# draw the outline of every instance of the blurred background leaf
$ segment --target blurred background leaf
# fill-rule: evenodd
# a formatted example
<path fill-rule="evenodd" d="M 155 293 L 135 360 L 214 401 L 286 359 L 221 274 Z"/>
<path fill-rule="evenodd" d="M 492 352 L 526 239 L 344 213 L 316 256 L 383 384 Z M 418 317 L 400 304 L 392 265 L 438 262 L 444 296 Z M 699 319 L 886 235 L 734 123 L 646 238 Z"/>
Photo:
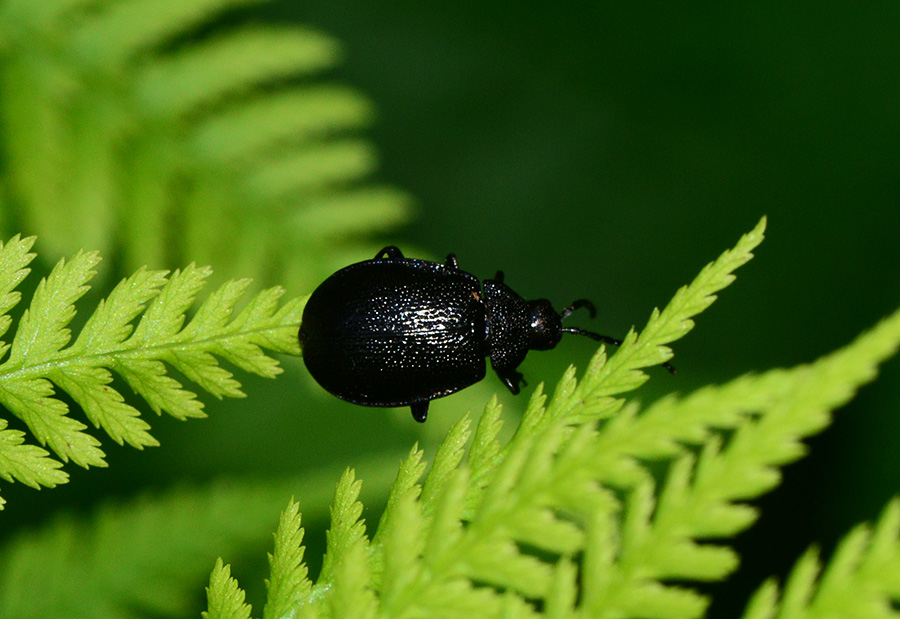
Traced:
<path fill-rule="evenodd" d="M 660 371 L 640 394 L 646 401 L 671 390 L 683 392 L 748 371 L 805 362 L 838 347 L 896 307 L 900 296 L 900 79 L 900 48 L 896 44 L 900 4 L 843 2 L 535 3 L 511 6 L 495 0 L 449 4 L 286 1 L 230 10 L 175 38 L 152 55 L 166 58 L 188 45 L 254 23 L 306 24 L 338 40 L 344 56 L 326 78 L 357 87 L 379 112 L 369 133 L 381 161 L 375 180 L 408 190 L 420 207 L 414 222 L 391 235 L 384 233 L 401 215 L 358 226 L 350 238 L 363 241 L 346 251 L 340 238 L 302 239 L 281 246 L 281 266 L 269 275 L 271 251 L 241 263 L 238 239 L 265 236 L 250 219 L 204 219 L 195 238 L 165 245 L 169 269 L 191 260 L 211 263 L 220 277 L 252 276 L 269 284 L 291 276 L 291 293 L 306 294 L 326 272 L 392 241 L 412 255 L 458 254 L 461 266 L 484 278 L 503 268 L 512 287 L 527 296 L 551 298 L 559 307 L 580 296 L 594 299 L 601 316 L 582 325 L 619 337 L 765 214 L 769 216 L 768 240 L 719 303 L 675 349 L 676 378 Z M 133 495 L 138 487 L 164 487 L 176 479 L 203 480 L 229 473 L 284 475 L 331 462 L 357 465 L 376 454 L 408 448 L 414 438 L 440 436 L 462 409 L 478 411 L 488 395 L 498 391 L 509 415 L 522 406 L 493 378 L 433 405 L 426 427 L 413 426 L 406 411 L 367 410 L 337 402 L 313 386 L 299 363 L 290 363 L 275 385 L 248 380 L 248 401 L 209 404 L 210 419 L 185 425 L 162 418 L 154 426 L 163 446 L 142 455 L 111 446 L 109 470 L 75 473 L 70 484 L 46 493 L 11 486 L 0 537 L 40 523 L 61 507 L 84 511 L 100 497 Z M 835 427 L 812 441 L 811 456 L 787 468 L 785 485 L 761 502 L 763 519 L 738 541 L 744 565 L 729 583 L 709 588 L 716 598 L 710 616 L 735 616 L 757 584 L 770 574 L 783 575 L 812 540 L 828 548 L 857 521 L 873 519 L 900 487 L 900 464 L 895 456 L 900 433 L 900 362 L 886 363 L 882 376 L 836 416 Z M 233 178 L 259 179 L 226 166 L 228 141 L 206 142 L 190 114 L 182 124 L 157 123 L 161 149 L 189 134 L 173 164 L 197 185 L 177 186 L 183 205 L 252 204 L 230 190 Z M 551 352 L 531 355 L 522 368 L 531 389 L 542 379 L 555 381 L 569 362 L 584 366 L 594 348 L 575 337 Z M 50 233 L 22 223 L 23 193 L 10 174 L 12 133 L 6 120 L 2 132 L 7 210 L 0 219 L 7 230 L 39 234 L 38 249 Z M 279 207 L 302 229 L 305 221 L 359 220 L 332 205 L 317 208 Z M 66 230 L 73 246 L 125 252 L 118 239 L 74 226 Z M 144 184 L 124 184 L 129 190 L 168 193 L 150 168 Z M 52 89 L 68 87 L 50 65 L 42 65 Z M 124 84 L 136 81 L 143 62 L 122 68 Z M 363 148 L 356 161 L 363 179 L 373 166 Z M 97 107 L 96 125 L 123 112 Z M 287 91 L 319 78 L 305 77 L 277 85 Z M 10 96 L 12 74 L 3 70 L 1 98 Z M 154 133 L 125 125 L 127 130 L 155 145 Z M 0 39 L 3 61 L 14 43 L 7 32 Z M 232 118 L 214 104 L 206 120 Z M 146 150 L 127 149 L 123 165 Z M 373 225 L 379 240 L 364 236 Z"/>
<path fill-rule="evenodd" d="M 50 263 L 85 247 L 120 256 L 126 273 L 146 264 L 154 268 L 190 261 L 216 265 L 219 274 L 244 273 L 304 290 L 349 256 L 360 257 L 360 234 L 383 230 L 407 218 L 407 200 L 400 192 L 370 183 L 376 160 L 373 147 L 358 132 L 372 120 L 371 104 L 356 91 L 321 79 L 323 71 L 333 68 L 342 53 L 336 40 L 304 25 L 266 23 L 241 12 L 259 0 L 52 0 L 39 4 L 8 0 L 0 4 L 0 120 L 4 129 L 5 173 L 18 218 L 5 222 L 9 235 L 15 227 L 37 233 L 51 253 Z"/>

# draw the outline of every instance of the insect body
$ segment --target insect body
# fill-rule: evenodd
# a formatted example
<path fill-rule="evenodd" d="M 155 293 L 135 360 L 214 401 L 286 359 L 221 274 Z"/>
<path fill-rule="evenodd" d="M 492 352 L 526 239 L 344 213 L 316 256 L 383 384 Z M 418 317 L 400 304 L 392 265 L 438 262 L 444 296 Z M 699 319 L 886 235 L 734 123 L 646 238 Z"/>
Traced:
<path fill-rule="evenodd" d="M 485 378 L 485 357 L 490 358 L 492 368 L 513 394 L 518 394 L 523 378 L 517 369 L 529 350 L 545 350 L 555 347 L 565 331 L 616 345 L 621 341 L 561 324 L 576 308 L 587 307 L 594 316 L 593 304 L 582 299 L 558 313 L 546 299 L 527 301 L 504 284 L 502 271 L 483 283 L 470 273 L 460 270 L 455 256 L 450 254 L 444 264 L 405 258 L 399 249 L 390 245 L 379 252 L 375 258 L 348 266 L 332 275 L 313 292 L 304 310 L 299 336 L 305 364 L 314 379 L 334 396 L 359 405 L 383 407 L 410 406 L 415 421 L 425 422 L 430 401 L 456 392 Z"/>

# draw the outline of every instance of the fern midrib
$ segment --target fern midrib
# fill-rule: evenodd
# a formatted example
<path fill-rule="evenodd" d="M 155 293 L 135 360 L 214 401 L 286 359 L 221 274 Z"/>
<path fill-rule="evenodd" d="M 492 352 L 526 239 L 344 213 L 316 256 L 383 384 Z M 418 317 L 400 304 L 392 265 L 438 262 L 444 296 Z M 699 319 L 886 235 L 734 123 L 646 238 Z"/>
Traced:
<path fill-rule="evenodd" d="M 0 365 L 0 382 L 23 380 L 47 376 L 54 370 L 83 365 L 94 367 L 109 367 L 119 358 L 148 358 L 161 360 L 161 352 L 170 351 L 182 351 L 194 349 L 207 350 L 216 344 L 223 344 L 236 339 L 242 339 L 283 329 L 293 329 L 293 326 L 275 325 L 237 331 L 224 335 L 194 339 L 184 342 L 171 339 L 161 343 L 145 346 L 127 346 L 129 339 L 117 346 L 110 347 L 103 351 L 83 354 L 79 353 L 77 343 L 69 349 L 51 359 L 29 365 L 24 362 L 11 371 Z"/>

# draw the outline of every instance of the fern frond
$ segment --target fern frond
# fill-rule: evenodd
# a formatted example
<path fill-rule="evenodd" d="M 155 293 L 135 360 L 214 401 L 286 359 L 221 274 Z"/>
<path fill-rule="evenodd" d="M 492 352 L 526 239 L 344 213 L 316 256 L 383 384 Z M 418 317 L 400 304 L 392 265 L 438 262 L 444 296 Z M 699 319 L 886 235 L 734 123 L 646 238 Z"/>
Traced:
<path fill-rule="evenodd" d="M 326 84 L 317 76 L 336 65 L 341 54 L 337 41 L 313 29 L 260 24 L 211 27 L 211 23 L 261 0 L 51 0 L 39 3 L 0 1 L 0 113 L 10 190 L 24 226 L 39 233 L 51 254 L 69 255 L 85 245 L 106 252 L 116 242 L 130 270 L 146 264 L 157 267 L 179 261 L 184 254 L 227 272 L 261 273 L 305 290 L 326 273 L 322 258 L 348 245 L 359 250 L 359 222 L 373 219 L 381 229 L 408 217 L 407 197 L 366 181 L 376 162 L 372 148 L 357 135 L 372 120 L 371 105 L 352 89 Z M 337 215 L 346 207 L 348 213 L 321 221 L 321 209 Z"/>
<path fill-rule="evenodd" d="M 49 452 L 37 446 L 25 444 L 25 433 L 18 430 L 8 429 L 8 421 L 0 419 L 0 476 L 7 481 L 17 481 L 36 489 L 42 486 L 50 488 L 68 482 L 68 474 L 60 470 L 63 464 L 50 456 Z M 0 497 L 0 508 L 6 502 Z"/>
<path fill-rule="evenodd" d="M 325 569 L 312 590 L 323 590 L 327 602 L 310 596 L 297 607 L 313 614 L 341 609 L 393 617 L 589 616 L 688 619 L 702 616 L 709 601 L 690 584 L 722 579 L 735 569 L 739 557 L 724 541 L 753 524 L 757 512 L 745 502 L 770 490 L 780 480 L 780 467 L 803 455 L 803 440 L 829 423 L 831 411 L 843 404 L 900 345 L 900 310 L 848 346 L 809 365 L 741 378 L 682 398 L 667 397 L 643 410 L 636 404 L 621 405 L 615 397 L 638 384 L 640 369 L 665 360 L 665 345 L 692 325 L 690 317 L 706 307 L 760 240 L 764 222 L 709 267 L 662 312 L 653 312 L 647 334 L 635 335 L 609 360 L 601 348 L 579 383 L 572 369 L 563 376 L 549 405 L 538 387 L 513 438 L 500 444 L 500 410 L 495 399 L 489 402 L 464 458 L 471 431 L 468 416 L 453 425 L 425 477 L 422 451 L 415 447 L 402 465 L 377 531 L 369 541 L 362 527 L 355 478 L 348 473 L 338 487 Z M 808 559 L 799 584 L 787 586 L 785 606 L 808 605 L 818 564 Z M 850 544 L 827 582 L 838 581 L 859 563 L 859 541 Z M 754 617 L 771 617 L 776 597 L 770 585 L 753 605 Z M 893 523 L 876 536 L 896 545 L 896 527 Z M 884 561 L 895 559 L 881 542 L 878 555 Z M 341 577 L 351 581 L 340 595 L 334 586 Z"/>
<path fill-rule="evenodd" d="M 222 560 L 218 559 L 207 587 L 208 611 L 202 612 L 202 618 L 207 619 L 250 619 L 252 610 L 250 605 L 245 603 L 245 593 L 240 588 L 236 580 L 231 577 L 230 566 L 223 565 Z"/>
<path fill-rule="evenodd" d="M 337 564 L 331 577 L 332 586 L 330 595 L 326 598 L 328 614 L 333 617 L 357 617 L 361 619 L 374 619 L 377 615 L 377 605 L 375 596 L 370 587 L 370 576 L 367 559 L 368 557 L 366 540 L 362 537 L 352 539 L 342 554 L 342 558 Z"/>
<path fill-rule="evenodd" d="M 710 306 L 716 299 L 716 293 L 731 284 L 735 278 L 733 272 L 753 257 L 752 251 L 763 241 L 767 218 L 763 217 L 752 231 L 744 235 L 735 247 L 723 253 L 717 260 L 706 266 L 690 285 L 680 288 L 662 312 L 655 309 L 640 335 L 633 330 L 626 335 L 620 348 L 612 358 L 608 359 L 602 349 L 592 360 L 581 382 L 576 386 L 567 383 L 559 388 L 547 407 L 547 420 L 570 418 L 572 408 L 578 405 L 578 416 L 570 419 L 575 423 L 609 417 L 619 409 L 623 402 L 614 396 L 634 390 L 649 378 L 640 370 L 663 363 L 672 357 L 667 345 L 687 334 L 695 326 L 692 318 Z"/>
<path fill-rule="evenodd" d="M 342 477 L 335 491 L 335 497 L 331 510 L 331 517 L 332 525 L 327 534 L 327 540 L 326 551 L 320 578 L 325 581 L 329 581 L 335 578 L 340 565 L 345 562 L 344 555 L 359 543 L 365 544 L 365 525 L 361 517 L 363 510 L 363 505 L 358 500 L 362 484 L 361 480 L 356 480 L 354 471 L 348 468 Z"/>
<path fill-rule="evenodd" d="M 263 0 L 198 0 L 188 3 L 171 3 L 164 0 L 127 0 L 114 2 L 91 0 L 58 0 L 48 3 L 55 12 L 58 20 L 77 16 L 83 18 L 75 24 L 71 34 L 72 45 L 84 55 L 114 67 L 124 67 L 142 54 L 159 47 L 187 31 L 199 28 L 211 20 L 234 8 L 258 4 Z M 90 13 L 85 20 L 83 13 Z"/>
<path fill-rule="evenodd" d="M 619 411 L 624 401 L 616 396 L 637 388 L 648 379 L 642 369 L 658 365 L 671 357 L 671 352 L 666 345 L 683 336 L 693 328 L 692 317 L 705 309 L 715 301 L 716 293 L 734 281 L 733 271 L 751 259 L 753 250 L 762 242 L 767 219 L 764 216 L 753 230 L 742 237 L 735 247 L 725 252 L 715 261 L 706 266 L 690 285 L 680 288 L 663 311 L 654 310 L 641 337 L 632 329 L 612 359 L 608 359 L 605 347 L 601 347 L 593 357 L 581 381 L 576 380 L 574 366 L 568 369 L 557 386 L 553 397 L 547 405 L 542 384 L 534 392 L 517 431 L 520 435 L 536 433 L 552 423 L 577 424 L 607 418 Z M 488 462 L 485 467 L 476 468 L 473 473 L 478 480 L 491 475 L 494 463 Z M 625 468 L 632 468 L 625 462 Z"/>
<path fill-rule="evenodd" d="M 238 556 L 266 544 L 275 523 L 274 515 L 290 495 L 301 490 L 310 501 L 305 509 L 308 522 L 325 523 L 335 470 L 315 471 L 298 479 L 270 482 L 256 480 L 221 482 L 203 488 L 182 488 L 157 496 L 145 496 L 127 502 L 103 505 L 89 517 L 64 514 L 34 532 L 22 532 L 6 542 L 0 552 L 0 616 L 21 619 L 42 619 L 48 617 L 72 617 L 106 619 L 130 619 L 143 616 L 186 616 L 196 602 L 197 587 L 209 573 L 210 555 Z M 391 480 L 386 475 L 382 482 L 375 475 L 369 484 L 385 489 Z M 40 595 L 35 594 L 36 583 L 40 583 Z"/>
<path fill-rule="evenodd" d="M 288 615 L 291 609 L 308 596 L 312 590 L 312 583 L 308 577 L 308 570 L 303 562 L 304 548 L 302 544 L 304 533 L 301 523 L 301 516 L 298 503 L 292 500 L 287 508 L 281 515 L 275 537 L 274 553 L 268 556 L 271 569 L 271 577 L 267 582 L 268 600 L 263 613 L 264 619 L 276 619 Z"/>
<path fill-rule="evenodd" d="M 841 541 L 824 572 L 817 552 L 811 549 L 797 562 L 788 579 L 780 602 L 777 585 L 770 580 L 753 597 L 744 616 L 747 619 L 770 619 L 794 617 L 897 617 L 896 609 L 900 598 L 900 501 L 895 498 L 886 507 L 874 528 L 864 525 L 858 526 Z"/>
<path fill-rule="evenodd" d="M 265 290 L 252 297 L 237 314 L 236 308 L 246 295 L 248 280 L 227 283 L 208 297 L 189 321 L 186 315 L 211 271 L 193 266 L 170 274 L 142 269 L 121 282 L 95 310 L 72 344 L 69 324 L 75 316 L 75 303 L 87 290 L 99 258 L 96 253 L 79 253 L 70 261 L 62 260 L 38 286 L 10 344 L 0 344 L 10 354 L 0 366 L 0 403 L 25 423 L 32 435 L 64 461 L 71 460 L 81 466 L 106 466 L 99 442 L 57 396 L 55 388 L 67 393 L 82 409 L 90 422 L 117 442 L 140 448 L 157 444 L 139 411 L 111 384 L 116 373 L 157 413 L 165 412 L 178 418 L 205 416 L 197 394 L 169 375 L 169 368 L 175 369 L 203 390 L 219 398 L 243 396 L 238 380 L 218 363 L 220 358 L 246 371 L 273 379 L 282 369 L 264 351 L 298 354 L 297 332 L 301 307 L 298 299 L 279 307 L 280 289 Z M 0 477 L 33 485 L 52 486 L 67 481 L 59 463 L 37 446 L 23 444 L 24 433 L 8 429 L 0 419 Z M 0 247 L 0 265 L 10 269 L 0 273 L 0 325 L 9 327 L 7 313 L 20 298 L 14 287 L 26 275 L 31 241 L 15 238 Z"/>
<path fill-rule="evenodd" d="M 804 454 L 801 439 L 820 430 L 831 421 L 827 412 L 842 405 L 853 396 L 856 387 L 873 379 L 878 364 L 894 354 L 900 334 L 900 318 L 896 314 L 887 318 L 845 348 L 810 365 L 788 370 L 777 369 L 758 375 L 745 375 L 721 386 L 706 387 L 681 399 L 671 396 L 658 400 L 639 415 L 635 407 L 626 407 L 605 426 L 598 445 L 604 468 L 612 474 L 603 481 L 621 487 L 631 487 L 647 477 L 647 472 L 634 466 L 636 459 L 648 460 L 674 457 L 683 451 L 683 445 L 701 445 L 714 439 L 716 430 L 740 430 L 732 440 L 749 451 L 762 446 L 768 449 L 755 457 L 771 459 L 771 465 L 760 464 L 761 468 L 751 476 L 757 488 L 751 485 L 743 486 L 750 496 L 769 489 L 780 481 L 777 476 L 772 476 L 770 466 L 783 466 Z M 761 426 L 747 425 L 747 420 L 771 409 L 772 413 L 761 417 Z M 772 409 L 785 401 L 795 402 L 793 409 Z"/>
<path fill-rule="evenodd" d="M 88 515 L 62 514 L 37 529 L 6 536 L 0 551 L 0 618 L 43 619 L 50 617 L 75 617 L 87 619 L 137 619 L 141 617 L 186 617 L 195 611 L 200 587 L 208 576 L 213 557 L 223 556 L 223 564 L 259 551 L 271 541 L 278 513 L 290 496 L 302 494 L 300 505 L 307 528 L 327 525 L 328 507 L 340 469 L 330 465 L 295 478 L 274 481 L 255 478 L 221 481 L 198 487 L 186 487 L 100 506 Z M 301 558 L 299 522 L 287 517 L 280 525 L 273 555 L 269 602 L 293 591 L 302 572 L 293 561 Z M 364 464 L 366 473 L 365 500 L 372 503 L 388 492 L 395 475 L 392 467 L 399 457 L 395 451 L 370 456 Z M 273 607 L 282 609 L 291 599 Z M 273 611 L 267 610 L 264 616 L 271 619 Z"/>
<path fill-rule="evenodd" d="M 249 26 L 177 51 L 146 66 L 134 85 L 137 101 L 152 115 L 167 118 L 181 118 L 205 106 L 214 105 L 221 99 L 259 85 L 302 74 L 314 72 L 333 65 L 337 56 L 337 46 L 334 40 L 309 29 L 290 28 L 274 29 Z"/>
<path fill-rule="evenodd" d="M 746 529 L 756 520 L 756 510 L 741 502 L 771 490 L 780 480 L 778 469 L 803 455 L 802 439 L 821 430 L 831 421 L 828 412 L 846 403 L 858 386 L 873 378 L 877 365 L 896 351 L 900 338 L 900 311 L 885 320 L 845 348 L 808 366 L 801 366 L 790 371 L 779 370 L 757 377 L 745 377 L 721 388 L 717 407 L 712 390 L 706 389 L 701 398 L 711 407 L 677 404 L 670 398 L 652 407 L 644 417 L 624 416 L 625 421 L 613 420 L 607 427 L 616 429 L 609 434 L 601 432 L 597 446 L 600 468 L 609 471 L 622 470 L 613 460 L 621 459 L 673 457 L 673 443 L 705 434 L 699 459 L 684 454 L 674 461 L 656 507 L 652 498 L 652 481 L 648 472 L 638 482 L 616 476 L 603 481 L 634 488 L 625 521 L 631 533 L 623 533 L 621 554 L 624 559 L 615 566 L 602 616 L 612 616 L 644 597 L 646 584 L 665 592 L 659 581 L 684 580 L 719 580 L 731 572 L 737 565 L 737 557 L 728 547 L 702 542 L 714 538 L 731 537 Z M 656 426 L 655 432 L 662 437 L 663 450 L 627 449 L 627 455 L 619 451 L 623 428 L 647 423 L 649 428 L 658 417 L 676 419 L 681 411 L 688 433 L 666 436 L 666 426 Z M 718 420 L 707 419 L 709 424 L 735 430 L 727 445 L 708 426 L 697 431 L 698 413 L 713 415 L 718 408 Z M 651 577 L 649 582 L 633 578 L 634 573 Z M 683 599 L 687 594 L 679 589 L 675 595 Z M 755 388 L 747 389 L 747 382 L 756 382 Z M 741 402 L 740 395 L 749 395 L 749 399 Z M 746 417 L 733 415 L 737 410 Z"/>

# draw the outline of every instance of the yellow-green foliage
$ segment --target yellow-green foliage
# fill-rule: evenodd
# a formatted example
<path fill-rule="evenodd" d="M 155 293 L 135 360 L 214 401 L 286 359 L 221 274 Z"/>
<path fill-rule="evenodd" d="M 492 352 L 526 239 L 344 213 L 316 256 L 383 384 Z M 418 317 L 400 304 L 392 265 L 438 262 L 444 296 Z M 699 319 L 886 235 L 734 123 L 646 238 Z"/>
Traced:
<path fill-rule="evenodd" d="M 81 415 L 116 441 L 139 448 L 156 443 L 140 407 L 186 419 L 204 414 L 197 393 L 240 397 L 240 384 L 219 362 L 270 378 L 280 370 L 264 350 L 296 355 L 301 303 L 279 304 L 280 288 L 250 294 L 246 280 L 225 283 L 190 311 L 211 270 L 193 265 L 172 273 L 155 269 L 196 261 L 216 265 L 217 273 L 271 279 L 308 292 L 325 273 L 359 255 L 367 234 L 388 228 L 407 216 L 404 195 L 367 182 L 375 163 L 373 148 L 358 135 L 373 115 L 367 101 L 351 89 L 321 80 L 341 56 L 336 41 L 312 29 L 243 19 L 260 0 L 0 0 L 0 228 L 9 239 L 0 250 L 0 401 L 17 422 L 0 419 L 0 478 L 41 488 L 65 483 L 64 462 L 103 467 L 105 456 Z M 668 345 L 684 335 L 762 240 L 764 221 L 703 271 L 610 358 L 602 347 L 580 376 L 570 367 L 548 397 L 539 385 L 511 438 L 502 440 L 503 410 L 491 399 L 476 423 L 462 415 L 432 458 L 413 446 L 396 474 L 381 460 L 362 476 L 348 468 L 335 490 L 322 569 L 317 575 L 306 566 L 305 539 L 324 526 L 324 489 L 337 475 L 329 470 L 281 483 L 254 480 L 183 489 L 97 509 L 90 518 L 66 514 L 5 542 L 0 563 L 0 618 L 181 616 L 199 591 L 196 581 L 215 563 L 208 589 L 208 618 L 249 618 L 253 612 L 227 564 L 241 550 L 269 535 L 285 496 L 295 493 L 277 526 L 263 617 L 609 617 L 674 618 L 702 616 L 708 602 L 694 584 L 726 578 L 738 564 L 728 540 L 754 523 L 758 511 L 747 502 L 778 485 L 781 467 L 803 455 L 803 439 L 820 430 L 900 343 L 900 314 L 894 314 L 845 348 L 808 365 L 747 376 L 646 405 L 622 398 L 649 378 L 644 371 L 669 359 Z M 814 550 L 803 556 L 783 588 L 766 582 L 748 604 L 747 619 L 803 617 L 895 617 L 900 597 L 900 506 L 894 500 L 876 525 L 854 529 L 825 567 Z M 76 307 L 94 276 L 99 253 L 115 256 L 130 274 L 95 307 L 78 333 L 70 331 Z M 40 237 L 47 266 L 59 261 L 25 304 L 18 289 L 30 269 L 32 239 L 12 235 L 23 230 Z M 362 496 L 388 498 L 380 523 L 367 527 Z M 126 403 L 123 385 L 139 397 Z"/>
<path fill-rule="evenodd" d="M 83 467 L 106 465 L 99 441 L 76 419 L 54 389 L 63 390 L 80 406 L 90 422 L 117 442 L 139 448 L 157 445 L 138 409 L 128 403 L 111 384 L 115 373 L 159 415 L 164 412 L 180 419 L 206 416 L 195 393 L 169 375 L 174 368 L 201 389 L 217 397 L 243 397 L 239 381 L 218 363 L 220 358 L 245 371 L 273 379 L 281 370 L 277 362 L 262 350 L 298 354 L 297 332 L 302 308 L 298 299 L 279 305 L 284 290 L 272 287 L 244 300 L 250 280 L 230 281 L 207 297 L 190 320 L 185 317 L 212 270 L 191 265 L 173 273 L 141 269 L 121 282 L 98 306 L 73 341 L 69 325 L 75 315 L 75 302 L 86 293 L 100 257 L 95 253 L 79 253 L 70 261 L 62 260 L 38 286 L 10 341 L 0 341 L 0 354 L 8 355 L 0 365 L 0 404 L 24 422 L 40 447 L 29 441 L 25 432 L 8 428 L 8 421 L 0 417 L 0 477 L 37 487 L 52 487 L 68 480 L 61 464 L 70 460 Z M 14 238 L 0 246 L 0 337 L 14 324 L 8 314 L 21 300 L 16 287 L 28 275 L 33 238 Z"/>
<path fill-rule="evenodd" d="M 47 256 L 71 255 L 83 248 L 120 252 L 129 271 L 144 265 L 159 269 L 191 261 L 215 265 L 219 273 L 252 274 L 308 291 L 319 276 L 358 249 L 358 235 L 388 228 L 407 218 L 406 198 L 397 191 L 367 182 L 376 162 L 373 147 L 359 134 L 373 116 L 369 102 L 351 88 L 322 81 L 321 74 L 340 61 L 338 42 L 314 29 L 232 18 L 262 2 L 251 0 L 0 0 L 0 144 L 6 179 L 0 182 L 0 203 L 7 202 L 0 220 L 7 236 L 24 230 L 39 234 Z M 323 252 L 331 262 L 318 273 L 308 267 L 321 261 Z"/>
<path fill-rule="evenodd" d="M 277 530 L 265 617 L 594 617 L 675 618 L 702 617 L 709 601 L 690 584 L 722 579 L 735 570 L 739 559 L 726 541 L 752 525 L 758 512 L 746 502 L 772 489 L 780 481 L 779 468 L 803 455 L 802 440 L 828 425 L 831 411 L 846 402 L 900 343 L 900 310 L 846 347 L 807 366 L 741 377 L 725 385 L 707 387 L 684 397 L 668 397 L 646 407 L 619 398 L 646 380 L 643 370 L 669 358 L 668 344 L 690 330 L 693 317 L 708 306 L 762 239 L 764 221 L 678 293 L 662 312 L 654 311 L 644 331 L 629 334 L 620 350 L 608 359 L 602 347 L 579 380 L 569 371 L 548 400 L 538 388 L 514 436 L 504 444 L 499 443 L 500 411 L 496 401 L 489 402 L 473 435 L 467 416 L 452 427 L 426 475 L 424 453 L 415 447 L 401 466 L 384 513 L 371 537 L 365 531 L 359 481 L 349 469 L 337 487 L 323 571 L 313 583 L 303 565 L 299 509 L 291 502 Z M 893 503 L 873 533 L 863 528 L 848 537 L 818 584 L 819 560 L 811 553 L 800 562 L 779 606 L 776 584 L 768 582 L 752 602 L 749 617 L 888 616 L 891 601 L 900 601 L 900 508 Z M 208 592 L 211 610 L 240 597 L 222 562 L 215 567 Z M 650 464 L 668 464 L 661 482 Z M 245 616 L 243 607 L 214 616 Z M 857 613 L 881 607 L 881 614 Z"/>

